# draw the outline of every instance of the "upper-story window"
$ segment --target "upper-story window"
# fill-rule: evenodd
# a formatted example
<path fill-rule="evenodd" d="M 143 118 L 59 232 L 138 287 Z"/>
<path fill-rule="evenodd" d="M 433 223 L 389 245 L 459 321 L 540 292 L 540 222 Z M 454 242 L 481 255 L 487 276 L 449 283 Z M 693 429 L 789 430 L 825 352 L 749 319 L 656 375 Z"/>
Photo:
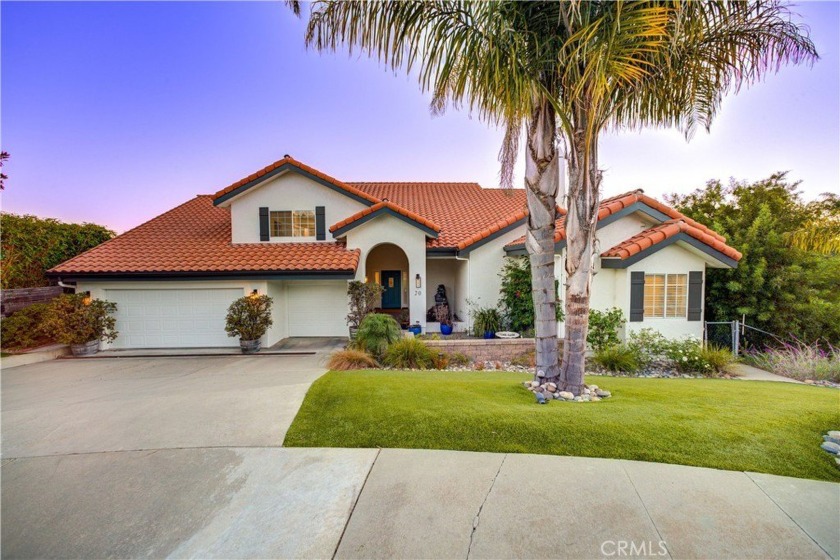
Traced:
<path fill-rule="evenodd" d="M 288 210 L 284 211 L 270 211 L 270 235 L 273 237 L 315 237 L 316 233 L 315 218 L 315 212 L 311 210 Z"/>
<path fill-rule="evenodd" d="M 686 317 L 687 299 L 687 274 L 646 274 L 644 288 L 644 317 L 661 318 Z"/>

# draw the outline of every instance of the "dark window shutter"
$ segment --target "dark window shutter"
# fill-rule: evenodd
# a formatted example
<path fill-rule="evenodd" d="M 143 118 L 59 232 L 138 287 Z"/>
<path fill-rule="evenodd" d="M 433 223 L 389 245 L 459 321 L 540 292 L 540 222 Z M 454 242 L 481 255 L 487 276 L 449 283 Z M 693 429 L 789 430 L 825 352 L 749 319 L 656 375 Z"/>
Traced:
<path fill-rule="evenodd" d="M 645 272 L 641 271 L 637 272 L 633 271 L 631 275 L 630 304 L 630 322 L 642 322 L 644 318 L 644 298 Z"/>
<path fill-rule="evenodd" d="M 269 224 L 269 207 L 259 207 L 259 219 L 260 237 L 260 241 L 270 241 Z"/>
<path fill-rule="evenodd" d="M 325 240 L 326 238 L 325 211 L 325 207 L 321 206 L 317 206 L 315 209 L 316 231 L 316 240 Z"/>
<path fill-rule="evenodd" d="M 692 321 L 700 321 L 702 317 L 702 301 L 703 279 L 703 271 L 691 271 L 689 274 L 688 299 L 688 305 L 687 320 Z"/>

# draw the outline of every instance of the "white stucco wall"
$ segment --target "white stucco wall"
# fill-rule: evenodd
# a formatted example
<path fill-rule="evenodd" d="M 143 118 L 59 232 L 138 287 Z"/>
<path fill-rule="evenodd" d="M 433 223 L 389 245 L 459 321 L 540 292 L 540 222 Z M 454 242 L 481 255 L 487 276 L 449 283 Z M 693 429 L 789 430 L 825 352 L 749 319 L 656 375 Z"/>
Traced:
<path fill-rule="evenodd" d="M 504 246 L 525 234 L 525 226 L 523 225 L 492 240 L 471 251 L 468 256 L 469 262 L 468 297 L 470 301 L 482 307 L 496 307 L 500 298 L 501 280 L 501 273 L 505 257 Z"/>
<path fill-rule="evenodd" d="M 629 311 L 630 273 L 634 271 L 642 271 L 648 274 L 687 274 L 691 271 L 705 271 L 706 261 L 694 253 L 676 243 L 671 245 L 628 267 L 622 283 L 624 291 L 628 296 L 624 298 L 622 308 L 625 312 L 625 316 L 629 318 Z M 703 319 L 705 315 L 705 308 L 700 321 L 689 321 L 685 318 L 646 318 L 640 322 L 626 322 L 625 329 L 627 334 L 646 328 L 654 328 L 668 338 L 678 338 L 686 336 L 702 338 L 703 332 Z M 703 302 L 704 293 L 701 302 Z"/>
<path fill-rule="evenodd" d="M 455 289 L 454 308 L 458 318 L 462 321 L 465 329 L 469 329 L 469 310 L 467 300 L 469 296 L 469 287 L 470 263 L 468 259 L 457 259 L 457 265 L 455 269 L 455 276 L 454 281 Z"/>
<path fill-rule="evenodd" d="M 267 207 L 271 210 L 315 210 L 316 206 L 325 206 L 325 226 L 327 230 L 332 225 L 368 206 L 295 172 L 287 172 L 250 189 L 230 202 L 232 235 L 232 243 L 260 243 L 259 230 L 259 207 Z M 315 236 L 307 238 L 271 237 L 270 242 L 310 242 L 315 241 Z M 334 242 L 331 234 L 327 231 L 325 242 Z"/>
<path fill-rule="evenodd" d="M 426 267 L 426 234 L 416 227 L 398 218 L 388 215 L 381 215 L 347 232 L 346 239 L 348 249 L 361 249 L 361 254 L 355 280 L 363 281 L 366 275 L 366 259 L 372 249 L 384 243 L 389 243 L 399 246 L 404 252 L 408 260 L 408 304 L 411 324 L 419 323 L 425 330 L 426 322 L 426 292 L 429 288 Z M 421 278 L 421 288 L 415 288 L 415 278 L 418 273 Z"/>
<path fill-rule="evenodd" d="M 266 334 L 267 340 L 267 345 L 272 345 L 281 340 L 288 337 L 287 304 L 287 293 L 285 281 L 269 281 L 267 284 L 267 293 L 273 300 L 272 314 L 273 324 Z"/>

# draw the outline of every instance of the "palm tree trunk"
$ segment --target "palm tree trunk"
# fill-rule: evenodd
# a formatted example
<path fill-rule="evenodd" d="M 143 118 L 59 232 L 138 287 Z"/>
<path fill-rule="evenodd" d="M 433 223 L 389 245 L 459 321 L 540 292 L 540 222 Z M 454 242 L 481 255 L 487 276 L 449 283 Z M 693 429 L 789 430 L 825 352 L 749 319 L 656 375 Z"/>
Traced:
<path fill-rule="evenodd" d="M 583 390 L 589 314 L 591 279 L 594 259 L 599 258 L 595 253 L 595 236 L 599 203 L 599 191 L 602 175 L 597 164 L 597 135 L 587 151 L 583 131 L 578 131 L 570 145 L 568 198 L 569 204 L 565 227 L 567 243 L 565 265 L 566 273 L 565 290 L 565 334 L 559 387 L 578 396 Z"/>
<path fill-rule="evenodd" d="M 554 240 L 557 190 L 559 186 L 559 164 L 556 146 L 556 126 L 554 109 L 549 103 L 541 103 L 532 113 L 527 129 L 527 141 L 525 178 L 527 202 L 529 213 L 526 246 L 529 256 L 532 274 L 532 294 L 535 312 L 536 364 L 537 377 L 553 380 L 558 379 L 560 370 L 557 345 L 556 296 L 554 265 Z"/>

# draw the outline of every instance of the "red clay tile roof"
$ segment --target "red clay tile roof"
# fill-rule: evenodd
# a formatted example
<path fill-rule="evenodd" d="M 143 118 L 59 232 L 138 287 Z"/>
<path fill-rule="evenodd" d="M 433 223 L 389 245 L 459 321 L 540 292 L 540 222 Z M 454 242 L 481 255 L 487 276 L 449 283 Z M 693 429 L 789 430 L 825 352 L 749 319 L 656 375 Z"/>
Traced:
<path fill-rule="evenodd" d="M 258 171 L 228 186 L 214 194 L 212 198 L 216 199 L 235 190 L 240 187 L 265 175 L 286 164 L 294 166 L 336 186 L 352 194 L 374 203 L 380 202 L 379 200 L 360 190 L 350 185 L 335 178 L 325 174 L 288 156 L 282 159 L 277 161 Z"/>
<path fill-rule="evenodd" d="M 201 195 L 123 234 L 55 267 L 48 272 L 54 274 L 129 273 L 298 272 L 356 272 L 360 250 L 348 250 L 342 244 L 318 242 L 302 243 L 275 243 L 231 244 L 230 210 L 213 206 L 213 196 Z"/>
<path fill-rule="evenodd" d="M 672 219 L 678 219 L 719 241 L 725 243 L 726 239 L 718 233 L 682 214 L 676 210 L 644 194 L 642 190 L 636 190 L 605 199 L 599 205 L 598 221 L 602 220 L 638 202 L 643 203 L 667 216 Z M 566 237 L 565 226 L 565 215 L 558 218 L 555 224 L 555 242 L 563 241 Z M 525 235 L 510 243 L 506 247 L 522 246 L 525 241 Z"/>
<path fill-rule="evenodd" d="M 350 182 L 349 184 L 381 200 L 386 199 L 391 202 L 429 220 L 441 228 L 437 239 L 427 239 L 427 248 L 453 248 L 464 249 L 501 228 L 503 224 L 522 218 L 526 207 L 525 193 L 523 189 L 483 189 L 477 183 L 393 182 Z"/>
<path fill-rule="evenodd" d="M 668 221 L 645 230 L 634 236 L 603 252 L 600 256 L 608 258 L 618 258 L 624 260 L 672 237 L 680 233 L 685 233 L 732 259 L 736 261 L 741 260 L 742 254 L 718 239 L 710 235 L 683 219 L 677 219 Z"/>
<path fill-rule="evenodd" d="M 413 221 L 437 232 L 440 232 L 441 228 L 434 223 L 419 215 L 386 200 L 364 209 L 349 217 L 336 223 L 329 228 L 329 232 L 334 232 L 358 220 L 385 208 L 389 209 L 402 215 Z"/>

